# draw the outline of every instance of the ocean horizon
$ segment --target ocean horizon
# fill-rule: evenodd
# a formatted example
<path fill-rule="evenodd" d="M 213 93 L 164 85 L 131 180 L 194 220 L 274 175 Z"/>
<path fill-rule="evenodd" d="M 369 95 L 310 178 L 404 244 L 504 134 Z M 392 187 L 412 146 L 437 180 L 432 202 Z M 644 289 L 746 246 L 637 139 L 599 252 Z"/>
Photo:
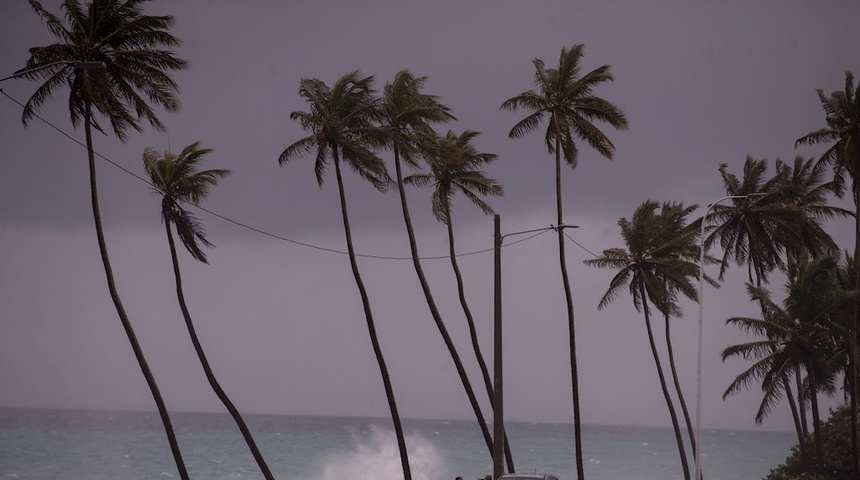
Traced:
<path fill-rule="evenodd" d="M 5 478 L 51 480 L 179 478 L 157 412 L 100 410 L 0 408 L 0 476 Z M 303 480 L 339 480 L 343 478 L 395 480 L 403 478 L 399 453 L 389 418 L 261 414 L 245 414 L 245 419 L 275 478 Z M 618 480 L 622 479 L 661 480 L 684 477 L 672 428 L 666 427 L 605 425 L 583 425 L 585 472 L 589 480 Z M 457 475 L 469 480 L 492 473 L 492 460 L 476 421 L 433 419 L 403 419 L 412 476 L 416 480 L 453 480 Z M 231 417 L 227 413 L 175 412 L 170 414 L 190 477 L 200 479 L 263 478 Z M 756 430 L 702 430 L 702 460 L 704 476 L 711 480 L 753 479 L 762 478 L 788 455 L 796 440 L 793 432 Z M 562 480 L 576 478 L 573 460 L 573 430 L 571 424 L 509 421 L 506 427 L 517 472 L 556 474 Z M 688 462 L 693 470 L 693 455 L 688 451 Z"/>

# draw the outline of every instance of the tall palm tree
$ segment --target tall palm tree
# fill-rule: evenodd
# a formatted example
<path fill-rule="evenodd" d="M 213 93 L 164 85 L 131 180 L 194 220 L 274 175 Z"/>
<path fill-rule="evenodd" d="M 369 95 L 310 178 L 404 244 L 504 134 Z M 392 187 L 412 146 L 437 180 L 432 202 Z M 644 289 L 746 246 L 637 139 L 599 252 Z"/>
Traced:
<path fill-rule="evenodd" d="M 764 397 L 756 417 L 757 424 L 765 417 L 779 397 L 780 385 L 789 372 L 802 369 L 806 374 L 806 391 L 810 399 L 813 422 L 813 439 L 816 472 L 820 474 L 823 458 L 820 433 L 820 421 L 817 398 L 821 387 L 833 388 L 825 384 L 833 380 L 833 355 L 836 350 L 831 332 L 835 325 L 834 320 L 852 299 L 839 288 L 836 275 L 837 265 L 831 256 L 789 266 L 785 299 L 782 308 L 774 302 L 766 289 L 748 284 L 749 297 L 762 307 L 762 319 L 734 317 L 726 321 L 748 332 L 758 334 L 763 339 L 727 347 L 722 354 L 723 360 L 736 355 L 757 361 L 735 379 L 724 394 L 724 398 L 761 379 Z"/>
<path fill-rule="evenodd" d="M 437 220 L 446 225 L 448 235 L 450 261 L 456 278 L 459 300 L 467 322 L 472 345 L 483 379 L 491 405 L 493 405 L 493 385 L 486 362 L 480 348 L 473 315 L 466 299 L 464 283 L 457 259 L 452 215 L 452 201 L 455 194 L 459 192 L 484 213 L 489 214 L 493 212 L 492 207 L 480 197 L 503 195 L 503 187 L 496 180 L 486 177 L 481 168 L 496 159 L 496 154 L 478 152 L 472 142 L 481 132 L 467 130 L 459 134 L 450 129 L 443 138 L 434 132 L 425 136 L 421 141 L 422 153 L 430 168 L 430 173 L 416 173 L 404 178 L 404 183 L 417 186 L 433 186 L 432 211 Z M 505 436 L 505 453 L 509 472 L 515 472 L 509 444 Z"/>
<path fill-rule="evenodd" d="M 63 0 L 64 19 L 45 10 L 39 2 L 30 0 L 30 5 L 57 40 L 54 44 L 32 48 L 25 67 L 15 74 L 43 82 L 25 104 L 22 119 L 25 126 L 36 116 L 40 107 L 66 85 L 69 89 L 68 102 L 72 125 L 76 127 L 83 123 L 87 147 L 91 202 L 98 244 L 110 296 L 157 407 L 181 479 L 187 479 L 188 475 L 165 404 L 136 336 L 117 290 L 106 244 L 100 213 L 92 133 L 93 128 L 104 133 L 96 117 L 103 117 L 119 140 L 126 141 L 131 130 L 142 132 L 141 120 L 146 120 L 155 130 L 165 130 L 152 105 L 173 113 L 179 109 L 178 88 L 168 73 L 186 68 L 187 63 L 168 49 L 179 46 L 179 40 L 168 31 L 173 23 L 173 16 L 151 16 L 143 13 L 143 5 L 148 0 L 93 0 L 84 6 L 77 0 Z M 105 69 L 79 70 L 74 67 L 80 62 L 103 62 Z"/>
<path fill-rule="evenodd" d="M 853 73 L 845 71 L 845 90 L 833 92 L 828 98 L 820 88 L 817 93 L 825 114 L 825 122 L 827 126 L 811 132 L 799 138 L 795 144 L 831 144 L 819 159 L 819 164 L 833 166 L 836 178 L 841 181 L 847 173 L 852 183 L 852 191 L 855 208 L 855 243 L 853 258 L 860 258 L 860 182 L 860 124 L 860 90 L 854 84 Z M 852 316 L 853 320 L 849 325 L 849 373 L 853 387 L 850 392 L 853 476 L 854 480 L 860 480 L 860 438 L 858 438 L 858 402 L 857 397 L 858 373 L 857 362 L 858 352 L 857 347 L 858 321 L 860 321 L 860 310 L 855 306 Z M 860 289 L 860 262 L 855 261 L 851 286 L 852 290 Z"/>
<path fill-rule="evenodd" d="M 200 342 L 185 300 L 179 264 L 172 226 L 186 250 L 198 261 L 209 264 L 202 246 L 211 247 L 201 223 L 183 204 L 197 205 L 208 196 L 210 187 L 216 186 L 219 180 L 229 175 L 230 171 L 221 169 L 197 170 L 205 156 L 213 150 L 206 148 L 201 148 L 198 141 L 184 148 L 177 156 L 168 151 L 160 154 L 150 147 L 143 151 L 144 168 L 150 180 L 152 190 L 161 197 L 161 214 L 165 227 L 174 273 L 177 297 L 182 314 L 196 353 L 211 387 L 235 421 L 254 458 L 267 480 L 274 478 L 241 414 L 229 398 L 216 378 Z"/>
<path fill-rule="evenodd" d="M 696 221 L 688 226 L 687 219 L 697 206 L 684 207 L 681 203 L 664 203 L 658 218 L 661 224 L 660 238 L 654 239 L 654 244 L 667 246 L 664 250 L 670 251 L 675 258 L 698 263 L 699 259 L 699 225 Z M 659 309 L 664 316 L 665 335 L 667 356 L 675 390 L 683 416 L 694 455 L 698 448 L 688 407 L 681 387 L 675 360 L 672 340 L 670 319 L 673 315 L 679 317 L 683 314 L 675 301 L 678 293 L 698 303 L 698 291 L 692 288 L 693 284 L 685 275 L 690 275 L 692 270 L 670 272 L 676 277 L 663 279 L 668 296 L 664 305 Z M 706 275 L 704 278 L 713 286 L 718 287 L 718 283 Z M 712 263 L 718 262 L 712 256 L 706 256 L 705 261 Z"/>
<path fill-rule="evenodd" d="M 602 83 L 613 81 L 609 66 L 605 65 L 580 76 L 581 68 L 580 61 L 584 53 L 584 45 L 576 44 L 570 48 L 562 47 L 557 68 L 546 68 L 542 59 L 536 58 L 532 62 L 535 68 L 534 81 L 535 90 L 529 90 L 507 100 L 501 105 L 501 109 L 512 110 L 524 109 L 532 112 L 509 131 L 509 138 L 519 138 L 538 129 L 546 117 L 547 123 L 545 142 L 549 154 L 555 155 L 555 176 L 557 223 L 559 259 L 566 302 L 569 334 L 576 464 L 578 480 L 584 480 L 584 467 L 582 455 L 582 440 L 575 338 L 575 327 L 571 288 L 566 265 L 561 185 L 561 162 L 562 156 L 569 167 L 576 168 L 579 155 L 577 140 L 585 142 L 608 160 L 614 157 L 614 144 L 593 122 L 604 122 L 619 130 L 627 129 L 628 124 L 624 113 L 612 103 L 592 93 Z"/>
<path fill-rule="evenodd" d="M 384 163 L 370 148 L 362 134 L 378 120 L 379 112 L 372 87 L 373 76 L 364 77 L 356 70 L 341 77 L 330 87 L 317 78 L 305 78 L 300 81 L 299 93 L 308 103 L 309 111 L 295 111 L 290 114 L 290 118 L 299 122 L 310 134 L 289 145 L 280 155 L 278 163 L 282 166 L 315 151 L 314 169 L 318 185 L 322 187 L 325 173 L 330 164 L 334 166 L 350 266 L 358 289 L 373 350 L 380 370 L 396 436 L 405 480 L 411 480 L 411 475 L 403 430 L 397 407 L 389 374 L 379 342 L 368 295 L 358 268 L 351 232 L 341 166 L 341 162 L 345 163 L 362 178 L 368 181 L 380 191 L 385 191 L 390 182 Z"/>
<path fill-rule="evenodd" d="M 415 77 L 407 69 L 397 73 L 392 81 L 385 85 L 380 106 L 381 115 L 378 128 L 373 132 L 375 141 L 393 152 L 396 184 L 398 189 L 401 208 L 406 229 L 414 268 L 431 315 L 450 354 L 491 455 L 493 451 L 491 435 L 463 364 L 442 318 L 432 294 L 421 264 L 416 238 L 410 215 L 403 181 L 404 177 L 402 163 L 406 162 L 412 167 L 418 167 L 419 149 L 414 135 L 430 131 L 433 124 L 443 123 L 456 118 L 450 112 L 449 108 L 442 104 L 435 95 L 430 95 L 422 92 L 427 77 Z"/>
<path fill-rule="evenodd" d="M 658 310 L 665 313 L 676 311 L 675 298 L 678 291 L 691 298 L 698 298 L 693 279 L 697 278 L 699 270 L 698 262 L 689 257 L 695 257 L 695 252 L 691 252 L 688 241 L 677 239 L 686 237 L 682 220 L 698 206 L 684 208 L 681 204 L 664 204 L 658 214 L 659 203 L 648 200 L 636 208 L 631 219 L 621 218 L 618 223 L 627 248 L 615 248 L 604 250 L 601 257 L 584 261 L 585 265 L 616 269 L 617 273 L 610 282 L 610 287 L 601 299 L 598 308 L 603 310 L 625 287 L 630 291 L 636 310 L 643 312 L 650 345 L 664 398 L 669 412 L 679 452 L 684 478 L 690 480 L 689 466 L 676 412 L 666 381 L 653 333 L 649 302 Z"/>

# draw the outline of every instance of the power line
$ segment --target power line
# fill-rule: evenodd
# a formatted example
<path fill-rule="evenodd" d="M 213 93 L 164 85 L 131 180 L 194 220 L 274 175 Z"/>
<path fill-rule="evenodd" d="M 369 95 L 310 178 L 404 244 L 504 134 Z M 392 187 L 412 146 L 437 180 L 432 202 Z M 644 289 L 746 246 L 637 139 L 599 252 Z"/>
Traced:
<path fill-rule="evenodd" d="M 564 236 L 568 238 L 569 240 L 582 249 L 591 255 L 595 258 L 599 258 L 599 256 L 595 254 L 582 245 L 571 237 L 565 232 L 564 231 Z"/>
<path fill-rule="evenodd" d="M 347 255 L 349 253 L 344 251 L 303 242 L 269 232 L 233 219 L 198 205 L 189 204 L 193 207 L 215 217 L 237 226 L 271 238 L 301 246 L 326 252 Z M 150 181 L 126 168 L 94 150 L 94 155 L 105 161 L 129 175 L 145 183 L 150 186 L 154 186 Z M 33 113 L 35 117 L 73 142 L 86 149 L 86 145 L 37 113 Z M 412 257 L 402 257 L 356 253 L 356 257 L 384 260 L 412 260 Z M 502 246 L 504 247 L 512 246 L 532 239 L 550 230 L 551 228 L 533 230 L 538 233 L 517 241 Z M 457 254 L 456 257 L 462 257 L 480 254 L 492 251 L 492 247 L 484 249 L 465 253 Z M 436 256 L 419 257 L 420 260 L 435 260 L 451 258 L 448 254 Z M 23 108 L 23 104 L 8 94 L 0 87 L 0 93 L 14 103 Z"/>

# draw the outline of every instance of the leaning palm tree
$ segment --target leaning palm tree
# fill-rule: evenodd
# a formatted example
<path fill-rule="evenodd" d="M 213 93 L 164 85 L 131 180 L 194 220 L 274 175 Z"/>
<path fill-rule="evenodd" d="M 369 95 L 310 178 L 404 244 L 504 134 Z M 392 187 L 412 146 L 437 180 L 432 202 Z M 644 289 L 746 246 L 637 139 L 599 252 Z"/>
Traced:
<path fill-rule="evenodd" d="M 171 112 L 178 110 L 177 85 L 167 73 L 185 68 L 187 64 L 169 49 L 179 45 L 179 40 L 169 32 L 174 17 L 144 15 L 142 7 L 146 0 L 94 0 L 84 6 L 77 0 L 65 0 L 62 5 L 65 20 L 43 8 L 39 2 L 30 0 L 30 5 L 58 41 L 50 45 L 32 48 L 25 67 L 15 75 L 43 82 L 25 104 L 22 117 L 25 127 L 38 114 L 38 110 L 59 90 L 65 86 L 69 88 L 68 102 L 72 125 L 76 127 L 83 124 L 88 155 L 91 203 L 99 248 L 110 296 L 157 407 L 181 478 L 187 479 L 188 475 L 165 404 L 136 336 L 117 290 L 109 257 L 100 213 L 92 133 L 93 129 L 106 133 L 96 118 L 103 117 L 119 140 L 126 141 L 131 131 L 142 131 L 141 120 L 146 120 L 155 130 L 165 130 L 152 105 Z M 103 62 L 104 69 L 76 69 L 83 62 Z"/>
<path fill-rule="evenodd" d="M 185 208 L 184 204 L 197 205 L 208 196 L 210 187 L 217 185 L 218 181 L 228 175 L 231 171 L 222 169 L 198 170 L 200 164 L 211 149 L 200 148 L 198 141 L 184 148 L 177 156 L 168 151 L 161 154 L 151 148 L 144 149 L 143 163 L 154 193 L 161 196 L 161 216 L 165 227 L 174 273 L 177 297 L 182 314 L 196 353 L 211 387 L 235 421 L 256 462 L 267 480 L 274 480 L 271 472 L 257 446 L 249 429 L 240 413 L 225 392 L 216 378 L 200 342 L 185 300 L 176 246 L 173 234 L 174 227 L 181 242 L 194 259 L 204 263 L 208 261 L 202 246 L 211 247 L 201 223 L 194 215 Z"/>
<path fill-rule="evenodd" d="M 468 130 L 459 135 L 450 129 L 443 138 L 434 132 L 427 135 L 420 141 L 422 153 L 430 168 L 430 173 L 415 173 L 405 178 L 404 183 L 417 186 L 433 186 L 432 211 L 437 220 L 446 225 L 448 236 L 450 261 L 456 278 L 459 300 L 467 322 L 472 345 L 483 379 L 491 405 L 494 399 L 493 386 L 485 359 L 481 351 L 473 316 L 465 295 L 465 287 L 457 259 L 452 214 L 452 201 L 455 194 L 459 192 L 484 213 L 489 214 L 493 212 L 492 207 L 480 197 L 503 195 L 503 187 L 496 180 L 486 177 L 481 168 L 496 158 L 495 154 L 478 152 L 471 142 L 480 132 Z M 504 448 L 509 472 L 515 471 L 509 444 L 506 436 Z"/>
<path fill-rule="evenodd" d="M 853 258 L 860 258 L 860 90 L 854 84 L 853 73 L 845 71 L 845 86 L 843 91 L 835 91 L 828 98 L 821 89 L 816 91 L 825 114 L 825 122 L 827 126 L 811 132 L 797 140 L 795 144 L 831 144 L 819 159 L 819 164 L 833 166 L 836 178 L 841 181 L 847 173 L 851 181 L 855 210 L 855 243 Z M 849 325 L 849 373 L 853 387 L 850 392 L 853 475 L 854 480 L 860 480 L 860 438 L 858 438 L 858 408 L 857 391 L 858 379 L 857 356 L 857 324 L 860 319 L 860 309 L 856 308 L 851 316 L 853 320 Z M 851 278 L 851 288 L 855 290 L 860 288 L 860 262 L 855 262 Z"/>
<path fill-rule="evenodd" d="M 697 292 L 692 279 L 697 278 L 699 271 L 698 263 L 691 258 L 688 242 L 677 240 L 686 236 L 682 223 L 677 221 L 685 217 L 697 207 L 684 207 L 678 204 L 665 204 L 658 214 L 659 203 L 649 200 L 638 206 L 630 220 L 623 218 L 618 222 L 626 248 L 615 248 L 604 250 L 601 257 L 584 261 L 585 265 L 616 269 L 617 273 L 610 282 L 610 286 L 599 302 L 598 308 L 603 309 L 616 298 L 621 291 L 627 288 L 631 294 L 635 308 L 643 312 L 652 355 L 654 359 L 663 395 L 667 405 L 679 452 L 684 478 L 690 480 L 689 466 L 676 412 L 668 387 L 653 334 L 650 303 L 660 312 L 676 312 L 675 297 L 678 291 L 693 299 L 697 298 Z"/>
<path fill-rule="evenodd" d="M 356 70 L 340 78 L 330 87 L 317 78 L 305 78 L 300 81 L 299 94 L 308 102 L 309 111 L 295 111 L 290 114 L 290 118 L 299 122 L 310 134 L 289 145 L 280 155 L 278 163 L 282 166 L 315 151 L 314 169 L 318 185 L 322 187 L 325 172 L 330 165 L 334 166 L 350 266 L 360 295 L 367 326 L 375 356 L 380 370 L 398 444 L 405 480 L 411 480 L 411 475 L 403 430 L 396 403 L 390 378 L 378 338 L 368 295 L 359 271 L 353 244 L 341 167 L 342 162 L 380 191 L 385 191 L 390 183 L 390 179 L 382 161 L 371 149 L 362 135 L 378 120 L 379 112 L 372 87 L 373 76 L 364 77 Z"/>
<path fill-rule="evenodd" d="M 446 106 L 439 102 L 437 96 L 421 92 L 427 77 L 415 77 L 407 69 L 397 73 L 392 81 L 385 85 L 380 106 L 379 127 L 370 132 L 377 144 L 391 150 L 394 158 L 395 178 L 404 221 L 406 228 L 414 268 L 431 315 L 454 363 L 491 456 L 493 451 L 493 441 L 462 361 L 438 309 L 422 267 L 403 182 L 403 163 L 418 167 L 419 151 L 415 135 L 428 132 L 433 124 L 446 122 L 455 118 Z"/>
<path fill-rule="evenodd" d="M 578 381 L 575 338 L 574 313 L 571 290 L 566 264 L 561 185 L 561 162 L 562 156 L 569 167 L 575 168 L 579 158 L 578 140 L 586 143 L 608 159 L 612 159 L 614 155 L 614 145 L 609 139 L 593 122 L 597 121 L 604 122 L 619 130 L 627 129 L 628 124 L 624 113 L 612 103 L 593 94 L 594 89 L 602 84 L 613 80 L 609 66 L 605 65 L 580 76 L 581 66 L 580 61 L 584 53 L 584 45 L 577 44 L 570 48 L 562 47 L 557 68 L 546 68 L 542 60 L 535 58 L 532 62 L 535 68 L 534 83 L 536 90 L 529 90 L 507 100 L 502 104 L 501 109 L 512 110 L 524 109 L 532 112 L 512 128 L 509 134 L 509 138 L 519 138 L 538 129 L 543 119 L 548 118 L 545 136 L 545 143 L 549 153 L 555 155 L 555 176 L 557 223 L 559 259 L 567 308 L 569 337 L 577 476 L 579 480 L 584 479 Z"/>
<path fill-rule="evenodd" d="M 698 291 L 692 288 L 693 282 L 688 279 L 692 270 L 668 271 L 675 276 L 664 278 L 665 287 L 669 294 L 663 307 L 659 309 L 664 317 L 666 352 L 675 391 L 684 420 L 694 455 L 699 447 L 695 439 L 695 434 L 684 394 L 681 387 L 675 359 L 671 331 L 671 316 L 679 317 L 683 314 L 675 301 L 678 293 L 698 303 Z M 699 259 L 699 223 L 687 224 L 687 218 L 698 206 L 685 207 L 679 203 L 664 203 L 658 218 L 661 225 L 659 229 L 660 237 L 653 240 L 656 245 L 666 245 L 665 251 L 671 251 L 672 255 L 678 259 L 697 263 Z M 715 287 L 720 286 L 712 278 L 705 276 L 706 281 Z M 706 256 L 705 261 L 712 263 L 718 262 L 712 256 Z"/>

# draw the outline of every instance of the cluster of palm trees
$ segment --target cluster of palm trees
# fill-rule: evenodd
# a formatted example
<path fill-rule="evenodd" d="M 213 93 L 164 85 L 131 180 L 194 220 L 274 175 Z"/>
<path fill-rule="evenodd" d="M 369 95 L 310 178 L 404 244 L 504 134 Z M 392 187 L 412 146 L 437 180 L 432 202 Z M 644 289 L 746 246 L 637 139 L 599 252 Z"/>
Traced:
<path fill-rule="evenodd" d="M 681 295 L 698 302 L 698 293 L 692 282 L 700 277 L 698 258 L 720 265 L 720 282 L 731 264 L 747 267 L 749 298 L 761 308 L 761 318 L 731 317 L 726 322 L 757 338 L 751 341 L 724 349 L 722 360 L 738 356 L 754 362 L 727 387 L 723 399 L 759 382 L 764 395 L 754 420 L 759 424 L 783 397 L 787 399 L 795 423 L 801 455 L 810 473 L 822 474 L 823 458 L 821 447 L 818 395 L 837 392 L 837 379 L 843 378 L 842 391 L 856 406 L 856 326 L 860 291 L 857 287 L 857 254 L 841 257 L 837 245 L 823 227 L 823 222 L 859 214 L 829 204 L 831 198 L 844 194 L 844 173 L 848 171 L 857 205 L 857 178 L 852 171 L 859 172 L 860 95 L 854 88 L 852 74 L 846 73 L 846 88 L 827 97 L 819 91 L 828 126 L 798 139 L 798 144 L 835 141 L 820 159 L 797 156 L 791 164 L 777 159 L 772 177 L 767 159 L 746 158 L 740 179 L 723 164 L 718 168 L 731 206 L 713 205 L 713 212 L 688 224 L 687 217 L 698 207 L 672 203 L 659 204 L 650 200 L 639 205 L 630 219 L 623 218 L 618 221 L 626 248 L 606 249 L 599 258 L 584 261 L 588 265 L 618 270 L 597 308 L 605 307 L 627 288 L 637 310 L 643 312 L 649 341 L 676 438 L 684 477 L 691 478 L 674 401 L 668 387 L 651 325 L 652 308 L 665 318 L 666 348 L 678 403 L 684 415 L 694 455 L 697 447 L 676 372 L 669 325 L 670 317 L 682 314 L 676 303 Z M 775 270 L 784 274 L 786 295 L 781 304 L 773 300 L 770 291 L 763 286 Z M 814 457 L 808 455 L 805 440 L 808 435 L 807 411 L 812 415 Z M 722 258 L 701 257 L 701 244 L 707 249 L 717 243 L 722 251 Z M 697 238 L 703 221 L 708 226 L 706 238 Z M 827 165 L 834 165 L 834 178 L 827 180 Z M 852 452 L 856 464 L 858 444 L 854 438 Z M 851 433 L 856 436 L 856 414 Z M 715 287 L 718 281 L 704 276 Z M 860 474 L 855 467 L 854 479 Z"/>
<path fill-rule="evenodd" d="M 668 359 L 676 395 L 688 429 L 692 432 L 671 349 L 670 318 L 680 315 L 679 298 L 698 299 L 692 282 L 699 276 L 699 222 L 714 222 L 704 245 L 720 244 L 722 252 L 720 279 L 732 260 L 748 266 L 751 298 L 762 306 L 762 319 L 729 320 L 763 337 L 761 345 L 730 347 L 723 356 L 740 355 L 758 360 L 756 366 L 740 376 L 727 394 L 760 379 L 767 393 L 760 412 L 762 417 L 784 392 L 792 403 L 792 389 L 796 389 L 799 432 L 808 399 L 817 428 L 817 392 L 835 388 L 836 374 L 843 374 L 856 417 L 856 301 L 860 262 L 836 265 L 836 247 L 819 222 L 850 213 L 827 205 L 828 195 L 844 192 L 844 172 L 849 174 L 857 207 L 860 152 L 858 117 L 860 98 L 848 73 L 845 90 L 828 97 L 818 92 L 827 115 L 827 127 L 801 138 L 798 143 L 834 142 L 818 162 L 799 158 L 791 165 L 776 161 L 776 176 L 766 179 L 767 161 L 748 159 L 741 180 L 720 168 L 727 192 L 736 198 L 732 206 L 715 208 L 711 217 L 687 222 L 696 206 L 648 201 L 638 207 L 631 218 L 619 221 L 626 248 L 609 249 L 587 264 L 619 270 L 599 305 L 602 309 L 627 286 L 637 309 L 643 312 L 651 348 L 677 440 L 685 478 L 691 478 L 677 414 L 655 342 L 650 316 L 656 311 L 664 318 Z M 437 132 L 434 128 L 456 119 L 449 107 L 423 89 L 427 80 L 403 69 L 376 94 L 372 77 L 353 70 L 329 85 L 316 78 L 301 79 L 298 92 L 309 108 L 290 115 L 308 134 L 285 147 L 278 160 L 282 166 L 312 155 L 317 182 L 322 186 L 330 166 L 334 169 L 349 259 L 391 413 L 405 479 L 412 479 L 407 450 L 392 384 L 377 335 L 371 304 L 356 261 L 343 178 L 344 164 L 381 192 L 397 189 L 415 271 L 429 311 L 453 361 L 491 456 L 494 446 L 480 404 L 424 274 L 405 186 L 432 187 L 432 214 L 447 227 L 451 265 L 474 353 L 492 407 L 493 389 L 457 261 L 451 202 L 458 192 L 486 214 L 493 211 L 484 198 L 503 194 L 502 186 L 483 171 L 497 156 L 479 151 L 472 143 L 480 133 L 474 130 Z M 163 132 L 153 106 L 172 112 L 178 110 L 177 86 L 168 74 L 188 65 L 172 51 L 180 42 L 169 32 L 173 17 L 144 15 L 145 0 L 95 0 L 82 6 L 80 0 L 64 0 L 64 17 L 53 15 L 34 0 L 28 2 L 58 42 L 33 49 L 19 76 L 42 82 L 23 109 L 25 126 L 57 89 L 68 87 L 72 125 L 83 124 L 88 154 L 93 217 L 110 295 L 160 414 L 181 479 L 188 476 L 168 412 L 116 289 L 100 217 L 92 129 L 106 133 L 99 119 L 122 141 L 144 121 Z M 613 79 L 608 65 L 582 73 L 583 45 L 562 48 L 557 67 L 547 68 L 541 59 L 534 60 L 533 88 L 502 103 L 502 110 L 527 110 L 529 115 L 515 124 L 508 135 L 515 139 L 539 129 L 546 119 L 545 146 L 555 160 L 558 250 L 568 323 L 577 476 L 584 479 L 572 288 L 566 264 L 562 202 L 562 162 L 574 169 L 583 142 L 610 160 L 615 147 L 598 126 L 604 123 L 620 131 L 627 128 L 626 116 L 617 106 L 593 93 L 598 86 Z M 201 170 L 201 163 L 211 151 L 195 142 L 176 154 L 147 148 L 142 160 L 153 190 L 161 199 L 161 211 L 173 267 L 179 306 L 193 345 L 211 387 L 233 417 L 265 478 L 274 478 L 243 419 L 217 381 L 198 338 L 184 296 L 174 232 L 193 259 L 206 263 L 205 247 L 211 246 L 200 221 L 186 207 L 199 204 L 229 171 L 220 169 Z M 798 285 L 798 293 L 779 308 L 762 286 L 777 268 Z M 74 69 L 79 62 L 103 62 L 104 70 Z M 814 305 L 803 302 L 822 288 L 830 295 Z M 825 183 L 823 166 L 834 165 L 835 179 Z M 505 438 L 507 470 L 514 472 L 513 456 Z M 853 259 L 860 255 L 860 220 L 858 216 L 858 241 Z M 836 346 L 824 354 L 822 337 Z M 388 156 L 393 166 L 393 178 L 383 157 Z"/>

